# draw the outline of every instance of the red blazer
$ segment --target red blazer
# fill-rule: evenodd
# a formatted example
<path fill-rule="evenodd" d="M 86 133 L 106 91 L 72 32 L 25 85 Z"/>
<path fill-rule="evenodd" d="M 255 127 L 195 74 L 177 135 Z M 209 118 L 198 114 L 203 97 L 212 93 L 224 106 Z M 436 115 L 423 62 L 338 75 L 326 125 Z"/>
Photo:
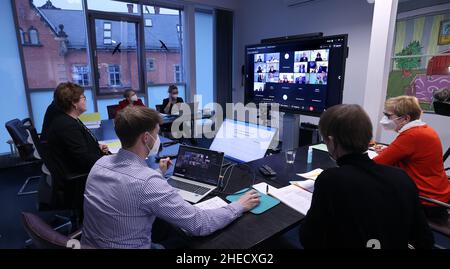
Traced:
<path fill-rule="evenodd" d="M 123 109 L 129 105 L 129 103 L 127 99 L 123 99 L 125 100 L 120 101 L 116 111 L 118 112 L 119 111 Z M 133 105 L 136 106 L 145 106 L 141 100 L 141 99 L 136 100 L 138 101 L 133 102 Z"/>

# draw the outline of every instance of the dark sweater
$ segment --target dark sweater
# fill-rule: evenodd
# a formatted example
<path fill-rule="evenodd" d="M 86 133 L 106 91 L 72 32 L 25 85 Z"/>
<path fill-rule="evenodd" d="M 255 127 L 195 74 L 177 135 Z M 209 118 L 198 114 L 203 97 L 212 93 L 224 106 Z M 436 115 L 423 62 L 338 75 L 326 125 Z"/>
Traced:
<path fill-rule="evenodd" d="M 417 189 L 414 183 L 403 170 L 391 167 L 376 164 L 365 154 L 345 155 L 337 161 L 339 167 L 326 170 L 317 178 L 311 206 L 300 228 L 300 240 L 305 248 L 366 248 L 369 240 L 374 239 L 379 241 L 382 249 L 405 249 L 410 244 L 417 248 L 433 248 L 433 237 L 419 202 Z"/>

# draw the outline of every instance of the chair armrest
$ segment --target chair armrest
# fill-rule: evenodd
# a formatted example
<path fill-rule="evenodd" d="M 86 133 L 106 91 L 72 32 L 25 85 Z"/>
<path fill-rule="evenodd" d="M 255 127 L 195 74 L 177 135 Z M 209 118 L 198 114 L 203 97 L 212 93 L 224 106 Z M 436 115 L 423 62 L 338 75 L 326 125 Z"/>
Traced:
<path fill-rule="evenodd" d="M 80 239 L 82 234 L 82 230 L 80 229 L 71 234 L 69 236 L 70 239 Z"/>
<path fill-rule="evenodd" d="M 449 209 L 450 209 L 450 205 L 446 203 L 433 199 L 421 196 L 418 197 L 421 199 L 421 200 L 429 202 L 446 208 Z"/>
<path fill-rule="evenodd" d="M 69 174 L 66 178 L 66 180 L 73 181 L 82 180 L 80 179 L 87 178 L 88 174 L 87 173 L 85 174 L 79 174 L 71 175 Z"/>

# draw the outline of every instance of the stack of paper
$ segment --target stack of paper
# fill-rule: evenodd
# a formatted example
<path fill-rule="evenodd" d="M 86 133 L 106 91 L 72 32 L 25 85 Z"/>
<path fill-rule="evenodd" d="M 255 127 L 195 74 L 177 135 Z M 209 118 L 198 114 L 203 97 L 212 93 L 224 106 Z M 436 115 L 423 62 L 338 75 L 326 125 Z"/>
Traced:
<path fill-rule="evenodd" d="M 297 174 L 297 175 L 308 179 L 315 180 L 316 180 L 319 175 L 323 172 L 323 169 L 318 168 L 316 169 L 315 169 L 309 172 L 301 174 Z"/>
<path fill-rule="evenodd" d="M 309 180 L 299 181 L 290 181 L 290 183 L 294 185 L 310 192 L 314 192 L 314 187 L 315 181 L 313 180 L 307 179 Z"/>
<path fill-rule="evenodd" d="M 322 143 L 323 144 L 316 144 L 318 145 L 309 146 L 313 149 L 314 149 L 322 151 L 328 152 L 328 150 L 326 145 Z"/>
<path fill-rule="evenodd" d="M 112 154 L 116 154 L 120 149 L 121 148 L 121 144 L 120 140 L 116 139 L 115 140 L 111 140 L 99 141 L 99 144 L 103 144 L 108 146 L 109 150 Z"/>
<path fill-rule="evenodd" d="M 228 205 L 225 201 L 220 198 L 216 196 L 217 197 L 214 197 L 205 201 L 195 204 L 193 205 L 201 209 L 206 210 L 211 209 L 215 209 L 223 207 Z"/>
<path fill-rule="evenodd" d="M 101 117 L 100 113 L 96 112 L 97 113 L 88 113 L 82 114 L 79 118 L 86 126 L 87 128 L 92 129 L 100 128 L 101 121 Z"/>
<path fill-rule="evenodd" d="M 312 197 L 312 193 L 293 185 L 289 185 L 289 186 L 278 189 L 275 188 L 271 188 L 269 194 L 278 199 L 283 203 L 304 215 L 307 213 L 311 205 Z"/>

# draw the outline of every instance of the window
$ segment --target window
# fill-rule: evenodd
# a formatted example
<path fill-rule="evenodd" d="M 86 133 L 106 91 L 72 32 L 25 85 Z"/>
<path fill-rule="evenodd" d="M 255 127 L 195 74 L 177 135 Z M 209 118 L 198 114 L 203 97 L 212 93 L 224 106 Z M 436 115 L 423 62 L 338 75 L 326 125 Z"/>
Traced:
<path fill-rule="evenodd" d="M 112 26 L 110 22 L 104 22 L 103 29 L 103 40 L 105 45 L 109 45 L 112 44 Z"/>
<path fill-rule="evenodd" d="M 180 83 L 182 80 L 181 68 L 180 65 L 174 65 L 174 79 L 175 83 Z"/>
<path fill-rule="evenodd" d="M 39 37 L 37 29 L 36 29 L 32 26 L 29 30 L 29 32 L 30 44 L 34 45 L 38 45 L 40 44 L 39 39 Z"/>
<path fill-rule="evenodd" d="M 146 61 L 146 70 L 149 71 L 154 71 L 156 70 L 155 63 L 155 59 L 153 58 L 147 58 Z"/>
<path fill-rule="evenodd" d="M 108 68 L 109 82 L 110 86 L 121 86 L 120 73 L 120 66 L 118 65 L 109 65 Z"/>
<path fill-rule="evenodd" d="M 75 82 L 81 86 L 88 86 L 89 84 L 89 70 L 87 65 L 74 65 L 73 70 L 72 77 L 74 82 Z"/>
<path fill-rule="evenodd" d="M 151 5 L 143 6 L 145 26 L 148 26 L 151 20 L 151 27 L 145 27 L 144 37 L 145 41 L 146 75 L 146 80 L 148 84 L 148 92 L 153 90 L 151 86 L 155 84 L 159 85 L 180 84 L 184 84 L 184 76 L 182 60 L 183 42 L 181 32 L 183 32 L 182 16 L 183 10 L 167 8 Z M 167 94 L 167 88 L 164 93 Z"/>
<path fill-rule="evenodd" d="M 149 19 L 145 19 L 145 26 L 148 27 L 152 27 L 153 26 L 153 22 L 152 19 L 148 18 Z"/>
<path fill-rule="evenodd" d="M 25 33 L 22 28 L 19 28 L 19 32 L 22 46 L 24 43 L 25 45 Z"/>

